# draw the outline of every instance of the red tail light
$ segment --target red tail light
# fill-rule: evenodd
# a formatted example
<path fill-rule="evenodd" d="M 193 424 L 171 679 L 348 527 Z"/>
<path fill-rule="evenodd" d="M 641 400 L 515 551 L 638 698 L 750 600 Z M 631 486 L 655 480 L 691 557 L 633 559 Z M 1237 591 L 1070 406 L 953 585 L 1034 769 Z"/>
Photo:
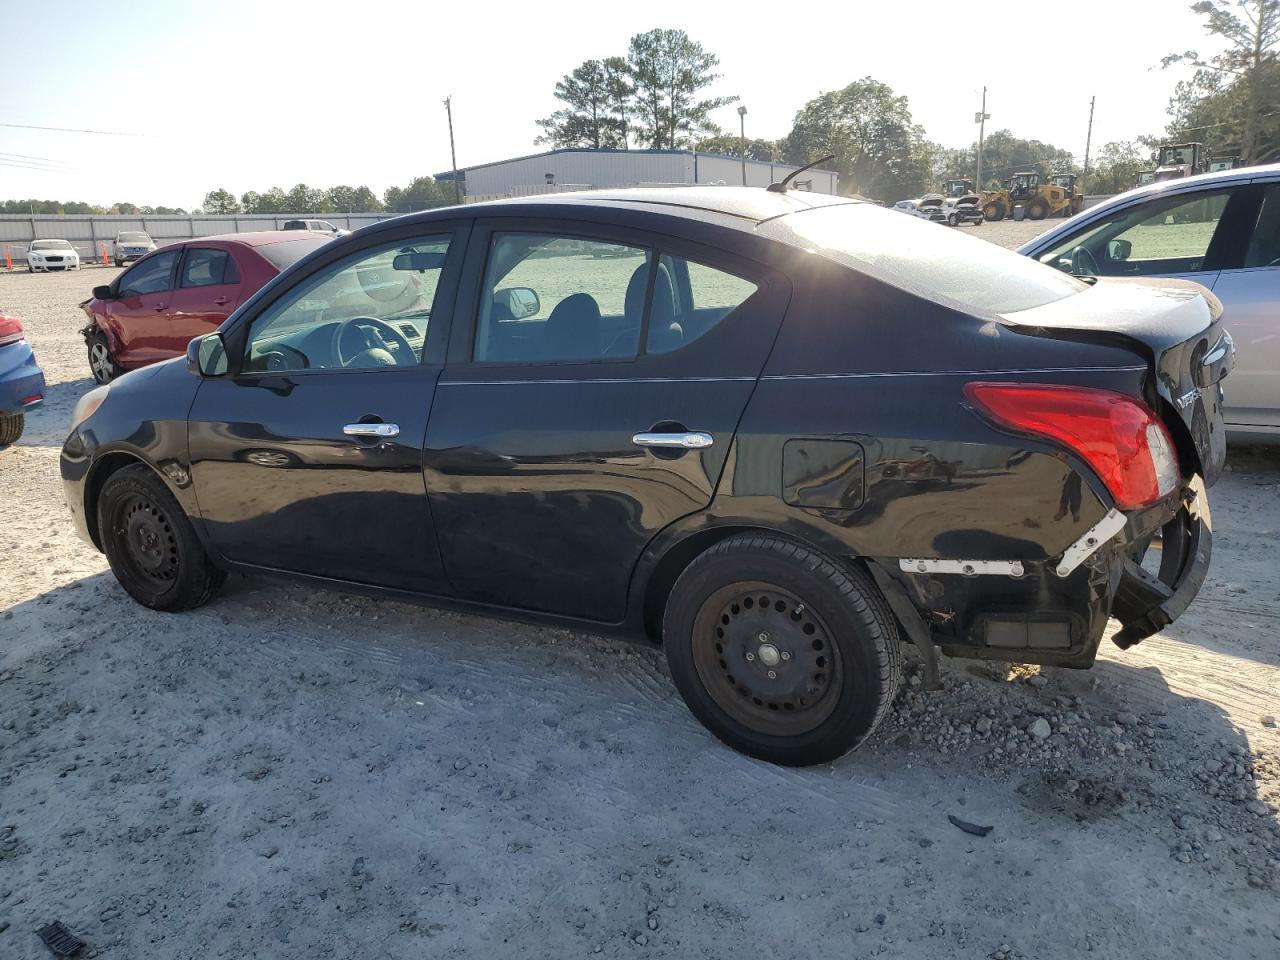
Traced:
<path fill-rule="evenodd" d="M 1104 389 L 1056 385 L 976 382 L 965 385 L 964 392 L 969 401 L 996 424 L 1017 432 L 1044 437 L 1065 446 L 1081 457 L 1099 476 L 1122 511 L 1145 506 L 1169 494 L 1178 484 L 1179 470 L 1171 438 L 1163 424 L 1146 405 L 1131 397 Z"/>
<path fill-rule="evenodd" d="M 25 338 L 23 328 L 17 318 L 0 315 L 0 346 L 6 345 L 21 341 Z"/>

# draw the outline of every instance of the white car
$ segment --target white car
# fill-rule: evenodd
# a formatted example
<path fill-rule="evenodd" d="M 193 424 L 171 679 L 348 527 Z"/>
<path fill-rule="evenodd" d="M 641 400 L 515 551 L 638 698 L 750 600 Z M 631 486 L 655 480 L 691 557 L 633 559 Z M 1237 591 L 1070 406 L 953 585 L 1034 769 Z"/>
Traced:
<path fill-rule="evenodd" d="M 337 227 L 329 221 L 314 219 L 287 220 L 282 226 L 282 230 L 303 230 L 330 234 L 335 237 L 340 237 L 349 235 L 351 231 L 346 229 Z"/>
<path fill-rule="evenodd" d="M 117 267 L 122 267 L 127 263 L 136 260 L 157 249 L 157 243 L 144 231 L 120 231 L 113 242 L 113 259 Z"/>
<path fill-rule="evenodd" d="M 895 203 L 893 209 L 903 213 L 933 222 L 947 222 L 947 218 L 941 207 L 941 196 L 934 200 L 935 195 L 926 195 L 926 198 L 902 200 Z"/>
<path fill-rule="evenodd" d="M 34 240 L 27 250 L 27 264 L 30 272 L 44 272 L 80 269 L 80 258 L 74 247 L 65 239 Z"/>

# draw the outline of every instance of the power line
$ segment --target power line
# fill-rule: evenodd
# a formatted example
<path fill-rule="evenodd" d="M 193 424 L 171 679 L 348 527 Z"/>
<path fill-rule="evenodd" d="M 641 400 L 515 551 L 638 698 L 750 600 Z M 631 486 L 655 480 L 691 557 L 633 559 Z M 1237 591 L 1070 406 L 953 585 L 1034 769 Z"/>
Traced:
<path fill-rule="evenodd" d="M 96 130 L 79 128 L 73 128 L 20 124 L 0 122 L 0 127 L 17 129 L 36 130 L 50 132 L 63 132 L 110 136 L 133 137 L 148 137 L 153 135 L 140 133 Z"/>
<path fill-rule="evenodd" d="M 44 162 L 59 165 L 70 165 L 68 161 L 64 161 L 53 158 L 39 156 L 25 155 L 12 153 L 0 152 L 0 159 L 14 159 L 19 160 Z"/>

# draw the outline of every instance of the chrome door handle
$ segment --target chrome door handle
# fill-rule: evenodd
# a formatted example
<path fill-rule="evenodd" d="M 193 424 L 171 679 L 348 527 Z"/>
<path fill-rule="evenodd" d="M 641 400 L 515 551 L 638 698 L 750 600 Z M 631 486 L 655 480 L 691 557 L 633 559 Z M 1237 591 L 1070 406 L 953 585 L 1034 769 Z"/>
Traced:
<path fill-rule="evenodd" d="M 632 441 L 636 446 L 685 449 L 698 449 L 710 447 L 715 441 L 711 434 L 703 432 L 657 433 L 644 432 L 633 435 Z"/>
<path fill-rule="evenodd" d="M 391 423 L 376 422 L 374 423 L 356 423 L 344 425 L 343 431 L 344 435 L 359 437 L 392 438 L 398 436 L 400 429 L 398 425 Z"/>

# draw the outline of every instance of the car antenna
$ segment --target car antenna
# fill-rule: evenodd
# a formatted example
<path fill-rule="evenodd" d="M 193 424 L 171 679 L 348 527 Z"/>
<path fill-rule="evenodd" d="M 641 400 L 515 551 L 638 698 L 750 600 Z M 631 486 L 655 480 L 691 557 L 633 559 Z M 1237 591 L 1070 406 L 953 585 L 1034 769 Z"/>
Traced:
<path fill-rule="evenodd" d="M 813 161 L 793 171 L 789 174 L 779 183 L 771 183 L 766 189 L 771 192 L 785 193 L 790 183 L 797 175 L 818 165 L 835 159 L 835 155 L 832 154 Z"/>

